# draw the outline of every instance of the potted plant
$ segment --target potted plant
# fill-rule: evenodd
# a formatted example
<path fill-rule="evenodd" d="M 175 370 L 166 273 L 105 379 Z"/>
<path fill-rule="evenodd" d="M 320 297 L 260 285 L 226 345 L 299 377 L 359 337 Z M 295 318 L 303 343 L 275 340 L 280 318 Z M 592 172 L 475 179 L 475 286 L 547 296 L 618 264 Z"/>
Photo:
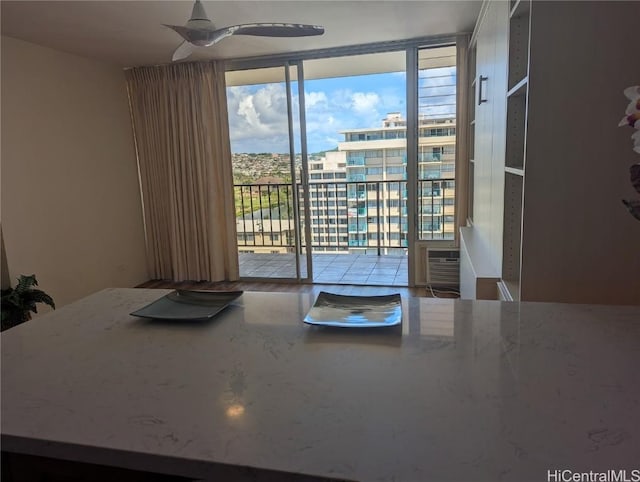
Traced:
<path fill-rule="evenodd" d="M 31 312 L 37 313 L 37 303 L 44 303 L 55 309 L 55 304 L 52 298 L 41 290 L 33 287 L 38 285 L 35 275 L 28 276 L 22 275 L 18 278 L 18 283 L 15 288 L 9 288 L 1 291 L 1 332 L 31 319 Z"/>

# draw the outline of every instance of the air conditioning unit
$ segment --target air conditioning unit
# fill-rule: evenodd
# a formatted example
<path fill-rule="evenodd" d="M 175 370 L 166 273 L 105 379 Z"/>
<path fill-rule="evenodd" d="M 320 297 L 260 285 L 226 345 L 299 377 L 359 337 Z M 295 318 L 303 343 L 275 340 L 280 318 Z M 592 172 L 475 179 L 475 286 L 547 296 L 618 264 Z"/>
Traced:
<path fill-rule="evenodd" d="M 426 284 L 433 286 L 459 286 L 460 278 L 460 254 L 459 249 L 441 248 L 427 248 Z"/>

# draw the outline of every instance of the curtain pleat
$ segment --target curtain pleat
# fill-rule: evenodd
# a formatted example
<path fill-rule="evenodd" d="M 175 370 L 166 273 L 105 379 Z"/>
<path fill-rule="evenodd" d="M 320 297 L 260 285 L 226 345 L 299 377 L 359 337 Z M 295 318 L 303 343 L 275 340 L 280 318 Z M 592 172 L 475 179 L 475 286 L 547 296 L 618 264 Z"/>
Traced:
<path fill-rule="evenodd" d="M 231 157 L 228 128 L 224 68 L 220 62 L 184 63 L 165 66 L 133 68 L 126 72 L 129 97 L 137 153 L 143 202 L 149 272 L 154 279 L 223 281 L 238 279 L 238 271 Z"/>
<path fill-rule="evenodd" d="M 469 93 L 469 69 L 468 65 L 469 35 L 459 35 L 456 40 L 457 56 L 456 71 L 457 75 L 456 86 L 457 97 L 456 102 L 456 122 L 457 126 L 456 145 L 456 220 L 455 229 L 458 234 L 460 226 L 466 226 L 469 209 L 469 158 Z"/>

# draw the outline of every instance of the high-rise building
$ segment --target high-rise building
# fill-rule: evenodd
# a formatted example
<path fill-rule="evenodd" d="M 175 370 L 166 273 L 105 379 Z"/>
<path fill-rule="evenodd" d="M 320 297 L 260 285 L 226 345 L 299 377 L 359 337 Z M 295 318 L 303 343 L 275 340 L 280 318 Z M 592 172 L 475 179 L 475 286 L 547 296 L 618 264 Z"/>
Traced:
<path fill-rule="evenodd" d="M 380 127 L 347 130 L 342 132 L 345 141 L 339 143 L 337 151 L 330 151 L 321 156 L 312 156 L 309 160 L 309 222 L 311 233 L 311 245 L 314 252 L 385 254 L 403 254 L 408 246 L 407 185 L 406 120 L 398 113 L 390 113 L 383 119 Z M 435 119 L 419 119 L 418 146 L 418 182 L 417 231 L 419 239 L 454 239 L 455 163 L 455 118 Z M 283 240 L 293 240 L 293 219 L 283 220 L 279 213 L 283 212 L 281 205 L 276 209 L 254 212 L 237 222 L 239 244 L 243 245 L 242 251 L 278 253 L 291 250 Z M 258 196 L 261 191 L 253 189 L 252 196 Z M 281 196 L 287 201 L 290 196 Z M 292 210 L 290 205 L 284 212 Z"/>
<path fill-rule="evenodd" d="M 406 120 L 398 113 L 390 113 L 383 119 L 381 127 L 342 131 L 345 140 L 338 145 L 339 151 L 346 153 L 346 178 L 350 183 L 347 190 L 349 219 L 348 242 L 351 253 L 382 249 L 387 254 L 401 252 L 407 247 L 407 202 L 406 179 L 407 154 L 406 147 Z M 455 118 L 436 119 L 419 119 L 418 146 L 418 232 L 420 239 L 453 239 L 454 235 L 455 124 Z"/>
<path fill-rule="evenodd" d="M 348 252 L 347 198 L 346 171 L 346 153 L 339 151 L 328 151 L 322 158 L 309 159 L 309 184 L 310 218 L 312 245 L 314 252 Z"/>

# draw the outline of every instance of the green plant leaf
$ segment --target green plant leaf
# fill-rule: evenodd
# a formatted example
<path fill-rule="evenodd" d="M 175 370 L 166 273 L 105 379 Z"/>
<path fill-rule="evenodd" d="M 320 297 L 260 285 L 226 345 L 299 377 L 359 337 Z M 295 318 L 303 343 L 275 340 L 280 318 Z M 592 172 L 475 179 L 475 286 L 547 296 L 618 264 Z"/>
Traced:
<path fill-rule="evenodd" d="M 37 285 L 37 281 L 35 275 L 25 276 L 27 275 L 21 275 L 18 279 L 18 283 L 15 289 L 15 292 L 22 293 L 28 290 L 32 287 Z"/>
<path fill-rule="evenodd" d="M 18 279 L 18 283 L 15 288 L 9 288 L 1 291 L 1 329 L 4 330 L 22 323 L 30 319 L 30 312 L 37 313 L 37 303 L 44 303 L 55 309 L 55 304 L 52 298 L 47 294 L 41 290 L 32 288 L 38 284 L 35 275 L 26 276 L 22 274 Z"/>
<path fill-rule="evenodd" d="M 52 298 L 47 294 L 43 291 L 38 289 L 34 289 L 29 291 L 28 296 L 29 302 L 35 306 L 36 303 L 44 303 L 50 306 L 55 309 L 55 304 Z"/>

